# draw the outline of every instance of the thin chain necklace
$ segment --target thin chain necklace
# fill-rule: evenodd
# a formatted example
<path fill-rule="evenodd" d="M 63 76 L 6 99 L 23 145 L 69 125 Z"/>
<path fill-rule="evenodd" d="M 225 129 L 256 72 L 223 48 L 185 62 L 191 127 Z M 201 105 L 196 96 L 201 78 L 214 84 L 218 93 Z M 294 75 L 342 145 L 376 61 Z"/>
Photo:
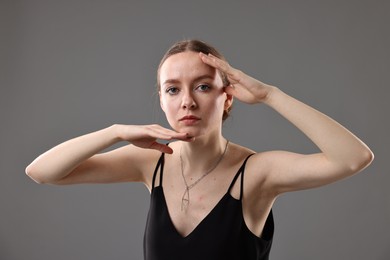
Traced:
<path fill-rule="evenodd" d="M 190 196 L 189 192 L 191 188 L 192 188 L 197 184 L 205 177 L 215 169 L 221 161 L 226 153 L 229 142 L 227 139 L 224 151 L 222 154 L 211 168 L 207 171 L 198 179 L 194 182 L 192 184 L 188 185 L 187 181 L 184 175 L 184 165 L 182 157 L 182 146 L 180 149 L 180 153 L 181 173 L 184 181 L 185 187 L 186 185 L 185 190 L 182 197 L 181 208 L 182 211 L 187 209 L 190 203 Z"/>

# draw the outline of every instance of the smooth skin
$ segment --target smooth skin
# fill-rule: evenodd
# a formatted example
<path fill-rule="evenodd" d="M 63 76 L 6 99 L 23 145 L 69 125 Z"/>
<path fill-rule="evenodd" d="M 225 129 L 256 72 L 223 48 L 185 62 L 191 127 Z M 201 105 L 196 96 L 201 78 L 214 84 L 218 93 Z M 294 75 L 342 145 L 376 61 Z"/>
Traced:
<path fill-rule="evenodd" d="M 224 194 L 233 177 L 247 155 L 255 153 L 248 161 L 245 173 L 243 205 L 244 219 L 249 229 L 260 237 L 266 219 L 276 198 L 283 193 L 322 186 L 350 176 L 362 170 L 370 164 L 374 157 L 372 151 L 360 140 L 337 122 L 320 112 L 288 95 L 276 87 L 261 82 L 232 67 L 225 61 L 210 55 L 188 51 L 172 55 L 166 60 L 160 70 L 160 104 L 172 129 L 168 129 L 158 125 L 113 125 L 104 129 L 75 138 L 58 145 L 38 157 L 26 169 L 26 173 L 38 183 L 59 184 L 133 182 L 143 182 L 150 190 L 153 171 L 161 152 L 166 153 L 163 188 L 171 219 L 179 234 L 186 236 L 190 234 L 208 214 Z M 264 104 L 272 108 L 293 124 L 318 146 L 320 152 L 313 154 L 301 154 L 284 151 L 271 151 L 258 153 L 234 143 L 230 143 L 225 157 L 214 171 L 190 190 L 191 202 L 187 211 L 181 211 L 181 198 L 185 189 L 180 170 L 180 152 L 183 158 L 185 179 L 190 184 L 196 180 L 213 165 L 217 158 L 222 154 L 226 141 L 222 134 L 222 112 L 233 104 L 233 98 L 248 104 Z M 126 141 L 130 144 L 105 153 L 99 152 L 120 141 Z M 219 71 L 227 73 L 231 86 L 223 86 Z M 235 198 L 239 198 L 240 186 L 234 185 L 231 195 Z M 169 146 L 157 142 L 158 139 L 170 141 Z M 188 114 L 198 119 L 182 120 Z"/>

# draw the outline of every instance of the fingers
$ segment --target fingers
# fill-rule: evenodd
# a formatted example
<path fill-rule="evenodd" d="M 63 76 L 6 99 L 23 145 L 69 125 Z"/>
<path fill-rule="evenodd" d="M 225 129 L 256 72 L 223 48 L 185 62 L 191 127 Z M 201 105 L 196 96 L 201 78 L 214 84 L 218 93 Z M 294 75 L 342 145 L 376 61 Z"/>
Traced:
<path fill-rule="evenodd" d="M 236 96 L 237 92 L 236 87 L 235 89 L 234 84 L 233 86 L 232 84 L 224 88 L 224 91 L 228 94 L 234 96 Z"/>
<path fill-rule="evenodd" d="M 173 154 L 171 153 L 173 153 L 173 149 L 167 145 L 161 144 L 157 142 L 155 142 L 151 144 L 150 149 L 154 149 L 159 151 L 163 153 Z"/>
<path fill-rule="evenodd" d="M 229 63 L 210 54 L 207 55 L 201 52 L 199 54 L 203 62 L 223 72 L 228 76 L 229 80 L 233 82 L 234 83 L 239 83 L 240 79 L 238 71 L 230 66 Z"/>
<path fill-rule="evenodd" d="M 188 133 L 179 133 L 173 130 L 165 128 L 159 125 L 156 124 L 152 125 L 135 126 L 135 129 L 137 129 L 137 133 L 131 139 L 127 140 L 134 145 L 141 148 L 152 149 L 157 150 L 164 153 L 169 153 L 169 154 L 173 153 L 172 148 L 165 144 L 160 143 L 159 140 L 172 140 L 174 139 L 189 142 L 193 141 L 195 137 L 190 137 Z"/>
<path fill-rule="evenodd" d="M 166 128 L 156 124 L 152 125 L 146 126 L 149 132 L 150 137 L 152 137 L 156 139 L 171 140 L 175 139 L 178 140 L 185 141 L 189 142 L 194 141 L 194 137 L 190 137 L 188 133 L 179 133 L 173 130 L 169 129 Z M 172 154 L 173 153 L 173 149 L 167 145 L 166 144 L 162 144 L 156 141 L 154 141 L 150 144 L 149 149 L 154 149 L 164 153 Z"/>
<path fill-rule="evenodd" d="M 226 73 L 230 67 L 227 63 L 227 62 L 221 60 L 211 54 L 209 54 L 207 55 L 201 52 L 199 54 L 203 62 L 204 62 L 209 65 Z"/>
<path fill-rule="evenodd" d="M 179 133 L 173 130 L 168 129 L 156 124 L 154 125 L 145 126 L 149 135 L 150 136 L 157 139 L 170 140 L 174 139 L 186 141 L 190 138 L 189 137 L 187 133 Z"/>
<path fill-rule="evenodd" d="M 180 133 L 175 131 L 161 126 L 157 124 L 145 126 L 147 129 L 147 133 L 150 137 L 154 139 L 171 140 L 179 140 L 187 142 L 191 142 L 195 140 L 195 138 L 191 136 L 187 133 Z M 166 149 L 166 147 L 162 147 L 162 149 Z M 170 147 L 169 149 L 168 147 L 168 151 L 171 151 Z M 161 145 L 157 147 L 161 148 Z"/>

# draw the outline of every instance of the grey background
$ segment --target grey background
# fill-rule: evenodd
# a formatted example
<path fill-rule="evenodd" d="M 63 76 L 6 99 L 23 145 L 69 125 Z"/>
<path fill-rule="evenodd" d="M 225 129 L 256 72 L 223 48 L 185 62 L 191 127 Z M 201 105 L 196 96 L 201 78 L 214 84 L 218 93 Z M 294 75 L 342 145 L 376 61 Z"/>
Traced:
<path fill-rule="evenodd" d="M 368 144 L 376 155 L 374 163 L 355 177 L 321 188 L 282 195 L 274 205 L 276 228 L 271 259 L 390 259 L 390 206 L 388 154 L 390 126 L 388 116 L 390 52 L 390 6 L 389 1 L 201 1 L 52 1 L 34 1 L 0 0 L 0 114 L 1 118 L 0 197 L 0 260 L 29 259 L 142 259 L 142 238 L 149 200 L 148 191 L 140 184 L 80 185 L 61 187 L 34 184 L 24 173 L 24 168 L 38 155 L 53 146 L 70 138 L 106 127 L 114 123 L 133 124 L 166 123 L 155 93 L 155 71 L 161 56 L 173 42 L 186 38 L 199 38 L 213 44 L 223 52 L 232 65 L 265 82 L 274 85 L 332 117 L 348 128 Z M 235 102 L 233 114 L 224 127 L 224 133 L 231 140 L 256 150 L 282 149 L 305 153 L 316 152 L 314 145 L 278 114 L 264 106 L 250 106 Z"/>

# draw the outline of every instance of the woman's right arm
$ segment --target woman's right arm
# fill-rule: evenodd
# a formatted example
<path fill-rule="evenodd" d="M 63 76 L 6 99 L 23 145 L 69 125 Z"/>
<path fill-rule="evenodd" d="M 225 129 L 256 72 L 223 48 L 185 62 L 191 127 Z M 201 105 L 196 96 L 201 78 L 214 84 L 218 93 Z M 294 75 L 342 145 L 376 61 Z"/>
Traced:
<path fill-rule="evenodd" d="M 133 181 L 145 182 L 144 174 L 146 167 L 150 167 L 150 163 L 160 155 L 155 150 L 167 153 L 172 153 L 172 149 L 166 145 L 158 143 L 157 139 L 171 140 L 175 139 L 191 141 L 187 138 L 187 133 L 178 133 L 172 130 L 156 125 L 139 126 L 133 125 L 113 125 L 101 130 L 77 137 L 62 143 L 52 148 L 35 159 L 26 169 L 26 174 L 31 178 L 38 183 L 59 184 L 94 183 L 107 183 Z M 105 153 L 98 153 L 103 150 L 120 141 L 128 141 L 130 144 Z"/>

